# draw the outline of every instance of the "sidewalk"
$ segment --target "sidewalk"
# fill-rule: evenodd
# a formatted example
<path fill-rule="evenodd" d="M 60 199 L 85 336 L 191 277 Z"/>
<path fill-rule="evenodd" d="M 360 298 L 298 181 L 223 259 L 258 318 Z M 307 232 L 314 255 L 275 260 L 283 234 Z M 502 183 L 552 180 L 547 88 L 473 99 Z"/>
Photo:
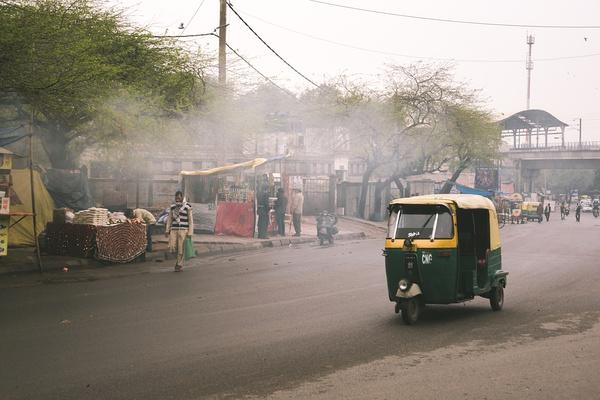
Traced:
<path fill-rule="evenodd" d="M 302 221 L 302 233 L 300 237 L 291 236 L 290 232 L 286 232 L 286 236 L 272 236 L 267 239 L 247 238 L 228 236 L 219 236 L 211 234 L 194 234 L 194 241 L 197 257 L 264 249 L 262 248 L 286 247 L 292 245 L 316 242 L 316 223 L 314 217 L 304 217 Z M 27 272 L 38 272 L 34 248 L 10 248 L 8 256 L 0 258 L 0 275 Z M 78 258 L 67 256 L 42 255 L 43 271 L 50 271 L 86 267 L 105 267 L 113 264 L 104 263 L 94 259 Z M 360 240 L 372 235 L 364 233 L 369 227 L 360 225 L 355 222 L 341 218 L 338 222 L 339 233 L 335 236 L 335 240 Z M 146 254 L 145 262 L 152 261 L 160 262 L 175 257 L 168 252 L 168 241 L 166 236 L 155 234 L 153 244 L 153 251 Z"/>

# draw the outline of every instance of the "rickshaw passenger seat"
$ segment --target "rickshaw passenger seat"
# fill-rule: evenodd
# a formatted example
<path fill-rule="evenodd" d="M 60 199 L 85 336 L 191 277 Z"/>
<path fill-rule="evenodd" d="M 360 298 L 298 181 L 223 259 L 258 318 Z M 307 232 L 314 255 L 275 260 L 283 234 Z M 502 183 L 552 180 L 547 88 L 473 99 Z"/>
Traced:
<path fill-rule="evenodd" d="M 467 232 L 459 232 L 459 249 L 462 255 L 472 255 L 474 252 L 474 247 L 473 236 L 471 232 L 465 231 Z"/>

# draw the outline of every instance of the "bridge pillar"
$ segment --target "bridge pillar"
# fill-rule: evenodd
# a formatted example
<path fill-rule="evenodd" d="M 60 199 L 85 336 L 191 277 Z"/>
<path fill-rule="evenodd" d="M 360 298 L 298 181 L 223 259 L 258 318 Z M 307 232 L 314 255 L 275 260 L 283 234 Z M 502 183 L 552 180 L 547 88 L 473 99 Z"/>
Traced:
<path fill-rule="evenodd" d="M 536 191 L 535 185 L 535 181 L 538 176 L 539 176 L 540 172 L 539 170 L 527 169 L 523 170 L 522 171 L 522 178 L 523 186 L 522 191 L 530 193 L 532 193 Z"/>

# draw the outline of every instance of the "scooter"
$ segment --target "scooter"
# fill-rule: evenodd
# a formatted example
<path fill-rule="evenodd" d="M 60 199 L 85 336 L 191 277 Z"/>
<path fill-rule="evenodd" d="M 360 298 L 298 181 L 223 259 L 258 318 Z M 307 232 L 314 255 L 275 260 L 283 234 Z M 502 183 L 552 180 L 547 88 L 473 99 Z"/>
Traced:
<path fill-rule="evenodd" d="M 316 218 L 317 226 L 317 236 L 319 240 L 319 244 L 322 246 L 327 240 L 330 244 L 334 244 L 334 235 L 338 233 L 338 229 L 336 226 L 337 221 L 337 217 L 325 210 L 319 213 Z"/>

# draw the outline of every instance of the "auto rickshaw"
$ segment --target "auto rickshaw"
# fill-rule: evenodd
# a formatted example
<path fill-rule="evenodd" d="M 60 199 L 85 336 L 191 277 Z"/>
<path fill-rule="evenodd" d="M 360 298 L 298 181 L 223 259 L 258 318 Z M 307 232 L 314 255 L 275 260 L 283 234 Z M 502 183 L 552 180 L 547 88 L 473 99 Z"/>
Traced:
<path fill-rule="evenodd" d="M 480 195 L 458 195 L 446 194 L 410 197 L 393 200 L 389 205 L 388 233 L 383 253 L 385 263 L 389 300 L 396 303 L 395 312 L 401 312 L 403 321 L 409 325 L 416 322 L 426 304 L 449 304 L 467 301 L 479 296 L 489 299 L 492 310 L 497 311 L 502 310 L 508 273 L 501 269 L 501 244 L 495 207 L 491 201 Z"/>
<path fill-rule="evenodd" d="M 522 212 L 522 217 L 528 221 L 534 221 L 541 222 L 543 218 L 543 213 L 538 215 L 538 208 L 541 204 L 540 202 L 526 201 L 521 204 Z"/>

